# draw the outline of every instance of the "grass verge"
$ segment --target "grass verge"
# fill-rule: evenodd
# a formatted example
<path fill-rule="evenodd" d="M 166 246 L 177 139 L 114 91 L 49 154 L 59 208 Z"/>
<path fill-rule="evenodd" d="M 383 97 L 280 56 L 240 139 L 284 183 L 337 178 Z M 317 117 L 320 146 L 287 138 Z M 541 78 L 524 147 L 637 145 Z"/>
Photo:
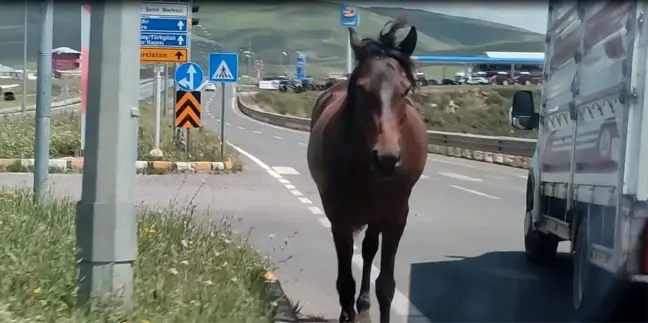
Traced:
<path fill-rule="evenodd" d="M 189 207 L 183 210 L 141 211 L 138 216 L 138 257 L 135 264 L 134 306 L 126 308 L 110 301 L 94 301 L 88 312 L 76 308 L 76 287 L 77 265 L 75 230 L 75 202 L 69 199 L 50 199 L 36 204 L 30 191 L 20 190 L 0 189 L 0 253 L 4 255 L 0 261 L 0 274 L 3 278 L 0 287 L 0 322 L 156 322 L 269 322 L 274 311 L 263 276 L 268 266 L 267 262 L 241 238 L 233 234 L 225 218 L 217 224 L 196 220 L 207 214 L 199 214 Z"/>
<path fill-rule="evenodd" d="M 533 90 L 536 101 L 536 107 L 539 106 L 540 92 L 539 87 L 503 86 L 439 86 L 433 87 L 421 87 L 412 97 L 417 104 L 427 126 L 431 130 L 499 136 L 509 136 L 533 138 L 537 137 L 536 131 L 520 131 L 511 127 L 508 115 L 514 93 L 518 90 L 524 89 Z M 262 91 L 257 93 L 250 99 L 262 109 L 266 111 L 287 115 L 310 118 L 313 106 L 321 92 L 289 93 Z"/>
<path fill-rule="evenodd" d="M 162 118 L 160 132 L 160 148 L 164 154 L 161 158 L 154 158 L 149 155 L 150 150 L 154 147 L 154 110 L 151 102 L 140 102 L 140 118 L 138 148 L 138 160 L 191 161 L 221 161 L 230 159 L 232 163 L 232 171 L 241 171 L 243 166 L 238 154 L 235 150 L 228 146 L 225 147 L 225 156 L 220 156 L 220 140 L 215 134 L 203 128 L 191 130 L 188 153 L 183 147 L 178 147 L 173 140 L 172 113 Z M 33 158 L 35 127 L 33 116 L 17 116 L 13 118 L 5 118 L 0 121 L 0 158 Z M 78 156 L 80 145 L 80 115 L 76 112 L 62 112 L 54 115 L 51 124 L 50 157 L 55 158 Z"/>

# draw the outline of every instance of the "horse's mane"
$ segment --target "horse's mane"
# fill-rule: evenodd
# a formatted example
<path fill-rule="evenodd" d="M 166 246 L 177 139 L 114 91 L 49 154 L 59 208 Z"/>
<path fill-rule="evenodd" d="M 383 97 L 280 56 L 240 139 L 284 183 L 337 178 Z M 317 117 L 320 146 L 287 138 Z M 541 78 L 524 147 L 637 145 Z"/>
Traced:
<path fill-rule="evenodd" d="M 400 41 L 397 37 L 396 33 L 400 30 L 409 26 L 405 18 L 397 18 L 386 23 L 383 29 L 379 34 L 377 38 L 365 38 L 361 40 L 360 49 L 364 55 L 357 58 L 358 64 L 352 73 L 349 78 L 349 87 L 354 86 L 356 82 L 360 68 L 365 62 L 373 58 L 379 57 L 384 58 L 391 58 L 397 61 L 404 70 L 408 79 L 414 87 L 417 85 L 414 73 L 414 65 L 411 59 L 399 50 Z"/>

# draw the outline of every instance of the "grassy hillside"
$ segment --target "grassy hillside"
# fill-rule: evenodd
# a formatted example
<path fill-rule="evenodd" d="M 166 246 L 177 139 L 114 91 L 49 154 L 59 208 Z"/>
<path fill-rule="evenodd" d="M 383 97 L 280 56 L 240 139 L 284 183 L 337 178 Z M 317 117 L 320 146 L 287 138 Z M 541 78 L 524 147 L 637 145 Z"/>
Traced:
<path fill-rule="evenodd" d="M 338 5 L 322 1 L 304 2 L 292 2 L 288 5 L 274 2 L 234 4 L 227 2 L 220 3 L 203 0 L 196 0 L 201 7 L 197 15 L 201 24 L 193 28 L 192 49 L 192 59 L 204 66 L 208 53 L 216 51 L 234 51 L 247 50 L 250 44 L 257 58 L 264 60 L 266 73 L 276 73 L 288 68 L 289 64 L 294 64 L 294 52 L 300 50 L 307 54 L 308 74 L 319 75 L 344 69 L 347 35 L 346 29 L 338 26 Z M 419 10 L 377 7 L 361 9 L 361 24 L 357 31 L 363 36 L 375 36 L 387 21 L 398 15 L 406 14 L 419 31 L 419 42 L 416 54 L 451 53 L 463 50 L 473 51 L 482 49 L 507 51 L 518 50 L 525 46 L 534 50 L 542 46 L 542 36 L 519 28 L 473 19 L 455 17 Z M 0 56 L 0 64 L 21 65 L 22 57 L 22 38 L 23 10 L 22 3 L 6 2 L 0 11 L 0 42 L 3 46 Z M 80 41 L 80 5 L 71 3 L 57 3 L 55 7 L 54 47 L 66 46 L 79 49 Z M 40 30 L 41 12 L 38 2 L 30 3 L 28 26 L 28 54 L 30 61 L 35 61 L 37 57 Z M 282 55 L 283 51 L 288 52 L 289 58 Z M 244 66 L 241 73 L 247 73 Z M 243 58 L 241 64 L 246 66 Z"/>

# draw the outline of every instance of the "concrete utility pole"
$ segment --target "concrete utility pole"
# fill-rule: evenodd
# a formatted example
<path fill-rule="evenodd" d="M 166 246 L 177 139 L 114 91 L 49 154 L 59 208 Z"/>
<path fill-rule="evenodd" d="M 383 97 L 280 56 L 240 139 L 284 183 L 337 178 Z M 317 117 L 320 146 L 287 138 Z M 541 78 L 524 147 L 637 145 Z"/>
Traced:
<path fill-rule="evenodd" d="M 139 91 L 140 3 L 136 1 L 115 0 L 108 2 L 95 2 L 92 9 L 89 72 L 87 122 L 87 135 L 81 200 L 77 203 L 77 245 L 81 259 L 78 265 L 80 272 L 78 304 L 86 304 L 91 296 L 104 296 L 108 293 L 114 293 L 122 297 L 125 302 L 132 301 L 133 285 L 133 267 L 137 252 L 135 207 L 131 197 L 134 184 L 138 120 L 139 114 L 138 103 Z"/>
<path fill-rule="evenodd" d="M 53 0 L 48 0 L 42 4 L 43 8 L 43 14 L 41 32 L 40 46 L 37 71 L 38 75 L 37 80 L 37 93 L 35 123 L 34 170 L 34 181 L 33 186 L 36 199 L 40 200 L 47 194 L 49 187 L 49 181 L 48 174 L 50 130 L 52 78 L 52 55 L 53 33 Z"/>
<path fill-rule="evenodd" d="M 24 17 L 24 24 L 23 47 L 23 79 L 22 98 L 21 109 L 22 115 L 26 115 L 26 110 L 27 82 L 28 77 L 27 72 L 26 64 L 27 66 L 28 36 L 28 10 L 29 8 L 27 0 L 25 0 Z"/>

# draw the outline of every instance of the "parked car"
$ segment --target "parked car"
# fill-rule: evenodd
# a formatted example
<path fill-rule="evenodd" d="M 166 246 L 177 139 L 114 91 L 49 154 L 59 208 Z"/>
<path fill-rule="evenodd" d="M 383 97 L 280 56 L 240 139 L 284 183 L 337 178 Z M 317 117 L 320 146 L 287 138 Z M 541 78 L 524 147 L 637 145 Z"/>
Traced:
<path fill-rule="evenodd" d="M 205 91 L 213 92 L 216 91 L 216 85 L 213 83 L 210 82 L 206 83 L 205 87 Z"/>
<path fill-rule="evenodd" d="M 442 85 L 458 85 L 461 83 L 455 80 L 446 78 L 447 79 L 443 79 L 441 82 Z"/>
<path fill-rule="evenodd" d="M 508 73 L 504 72 L 498 72 L 498 73 L 494 75 L 489 78 L 489 83 L 493 85 L 509 85 L 514 83 L 514 80 L 510 77 Z"/>
<path fill-rule="evenodd" d="M 3 93 L 3 97 L 5 101 L 11 101 L 15 100 L 15 96 L 14 92 L 10 91 L 7 91 Z"/>
<path fill-rule="evenodd" d="M 542 79 L 541 80 L 541 76 L 536 75 L 532 75 L 528 73 L 524 72 L 521 72 L 520 74 L 514 77 L 514 83 L 517 84 L 525 85 L 540 84 Z"/>
<path fill-rule="evenodd" d="M 428 79 L 427 81 L 428 85 L 439 85 L 439 82 L 437 80 L 433 79 Z"/>

